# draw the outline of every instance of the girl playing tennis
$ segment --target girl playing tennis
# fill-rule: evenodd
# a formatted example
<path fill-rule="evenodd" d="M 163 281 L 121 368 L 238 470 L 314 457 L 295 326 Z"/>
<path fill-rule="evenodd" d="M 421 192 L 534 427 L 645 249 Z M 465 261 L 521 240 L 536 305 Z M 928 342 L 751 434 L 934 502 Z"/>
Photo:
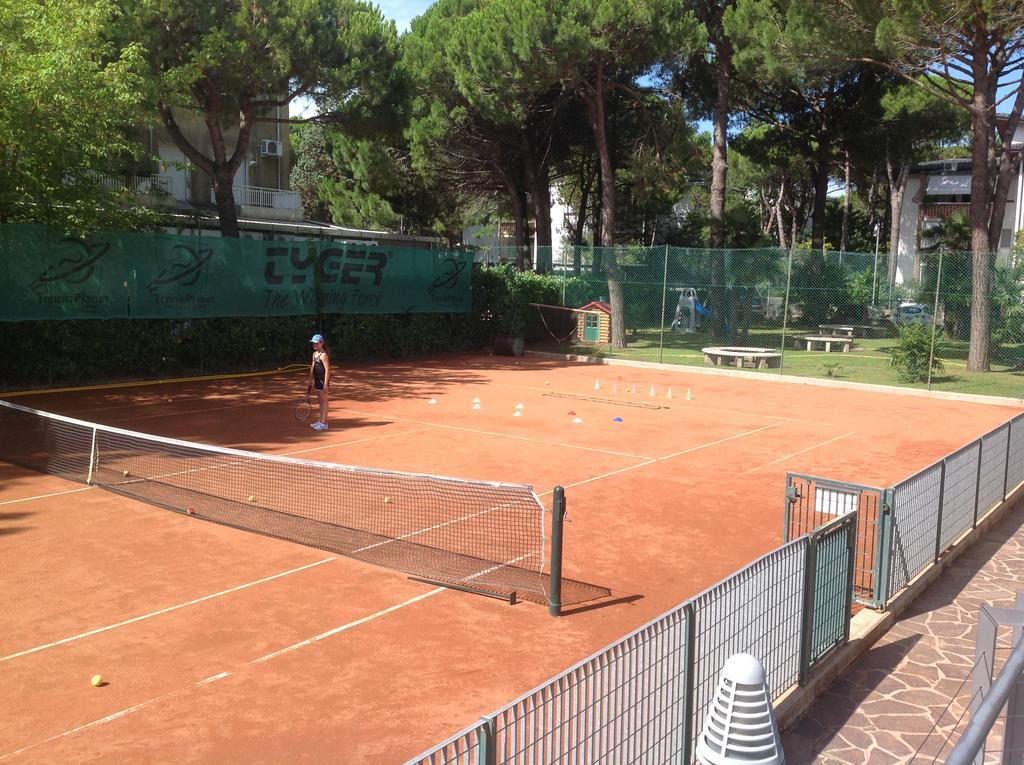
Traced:
<path fill-rule="evenodd" d="M 315 388 L 319 402 L 319 419 L 310 426 L 315 430 L 322 431 L 328 429 L 327 419 L 329 402 L 329 393 L 330 367 L 328 354 L 322 334 L 314 334 L 310 341 L 313 345 L 312 360 L 309 374 L 308 383 L 311 387 Z"/>

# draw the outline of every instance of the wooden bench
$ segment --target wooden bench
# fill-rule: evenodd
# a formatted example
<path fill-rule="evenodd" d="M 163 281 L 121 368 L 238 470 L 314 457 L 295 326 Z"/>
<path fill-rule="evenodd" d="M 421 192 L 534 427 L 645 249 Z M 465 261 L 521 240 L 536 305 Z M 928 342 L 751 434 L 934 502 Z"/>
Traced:
<path fill-rule="evenodd" d="M 769 348 L 737 347 L 707 347 L 702 349 L 706 363 L 716 366 L 734 366 L 738 368 L 777 368 L 780 364 L 781 354 L 773 349 Z"/>
<path fill-rule="evenodd" d="M 825 352 L 831 352 L 833 346 L 840 348 L 842 352 L 850 352 L 854 340 L 850 337 L 834 335 L 824 335 L 820 336 L 801 336 L 794 338 L 797 343 L 805 343 L 807 352 L 815 350 L 817 346 L 823 346 Z"/>

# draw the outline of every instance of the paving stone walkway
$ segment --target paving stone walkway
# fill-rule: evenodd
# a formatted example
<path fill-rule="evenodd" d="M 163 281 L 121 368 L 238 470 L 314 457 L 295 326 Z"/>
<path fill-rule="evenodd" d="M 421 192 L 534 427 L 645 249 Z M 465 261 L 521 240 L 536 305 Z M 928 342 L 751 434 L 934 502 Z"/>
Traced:
<path fill-rule="evenodd" d="M 807 714 L 782 735 L 788 765 L 877 765 L 942 763 L 962 731 L 967 719 L 964 712 L 970 693 L 970 674 L 974 663 L 975 627 L 981 603 L 1013 608 L 1016 591 L 1024 591 L 1024 501 L 1019 503 L 923 592 L 886 635 L 877 642 L 814 702 Z M 997 666 L 1005 660 L 1009 645 L 1007 628 L 1002 629 L 997 650 Z M 989 755 L 985 762 L 998 761 Z"/>

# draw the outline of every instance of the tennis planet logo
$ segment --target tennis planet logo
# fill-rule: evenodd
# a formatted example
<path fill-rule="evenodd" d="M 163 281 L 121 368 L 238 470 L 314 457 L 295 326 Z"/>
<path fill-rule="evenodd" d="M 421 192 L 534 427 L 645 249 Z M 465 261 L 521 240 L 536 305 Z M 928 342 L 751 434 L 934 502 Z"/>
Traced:
<path fill-rule="evenodd" d="M 59 243 L 54 256 L 55 262 L 45 268 L 35 279 L 29 287 L 36 296 L 39 304 L 47 305 L 72 305 L 89 310 L 112 302 L 111 296 L 89 288 L 99 263 L 109 252 L 111 243 L 100 241 L 85 242 L 73 239 L 64 239 Z"/>
<path fill-rule="evenodd" d="M 147 291 L 154 296 L 161 305 L 175 305 L 204 306 L 216 303 L 216 295 L 197 293 L 193 288 L 202 276 L 204 268 L 213 256 L 213 249 L 209 247 L 194 248 L 184 244 L 177 244 L 171 250 L 170 264 L 160 269 L 156 276 L 147 286 Z"/>

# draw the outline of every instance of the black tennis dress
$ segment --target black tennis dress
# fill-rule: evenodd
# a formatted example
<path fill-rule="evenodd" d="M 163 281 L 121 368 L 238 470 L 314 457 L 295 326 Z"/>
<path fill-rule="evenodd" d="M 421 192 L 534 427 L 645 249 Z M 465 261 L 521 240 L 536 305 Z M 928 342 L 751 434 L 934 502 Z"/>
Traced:
<path fill-rule="evenodd" d="M 318 390 L 324 390 L 325 374 L 325 367 L 322 358 L 325 354 L 321 352 L 318 354 L 314 354 L 313 361 L 313 366 L 314 388 Z"/>

